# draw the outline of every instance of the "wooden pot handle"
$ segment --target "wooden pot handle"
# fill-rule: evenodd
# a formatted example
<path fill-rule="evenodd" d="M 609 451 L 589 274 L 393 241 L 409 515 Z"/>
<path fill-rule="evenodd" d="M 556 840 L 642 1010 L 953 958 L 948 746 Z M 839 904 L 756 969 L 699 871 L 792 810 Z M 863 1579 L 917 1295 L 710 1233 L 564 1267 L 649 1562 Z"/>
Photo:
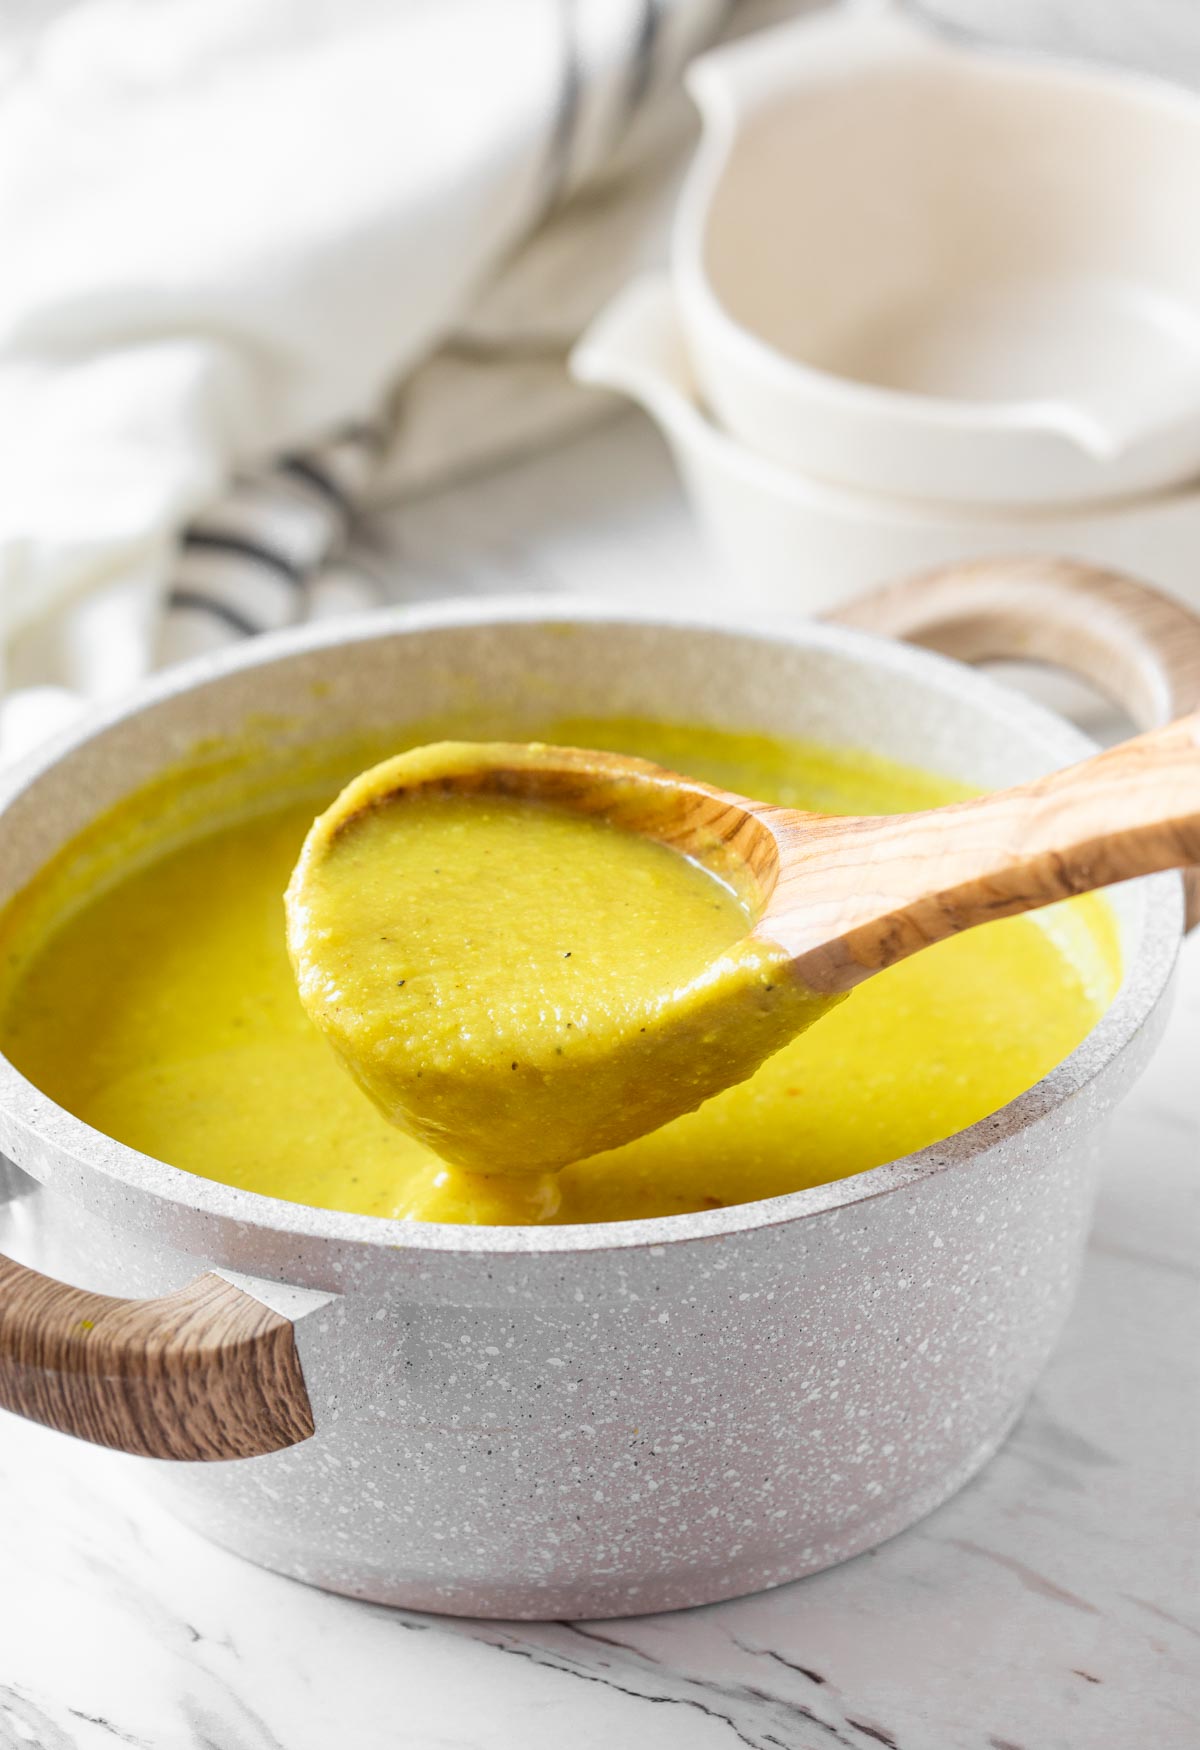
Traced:
<path fill-rule="evenodd" d="M 206 1274 L 173 1293 L 152 1300 L 127 1300 L 91 1293 L 61 1283 L 0 1256 L 0 1407 L 93 1443 L 144 1456 L 180 1460 L 220 1460 L 256 1456 L 294 1445 L 315 1432 L 312 1412 L 299 1361 L 292 1323 L 219 1275 Z"/>
<path fill-rule="evenodd" d="M 1200 708 L 1200 617 L 1180 602 L 1126 575 L 1072 559 L 1034 556 L 1023 558 L 998 558 L 949 565 L 867 593 L 828 616 L 831 620 L 924 646 L 970 663 L 996 659 L 1028 660 L 1053 665 L 1081 677 L 1126 710 L 1139 729 L 1152 730 Z M 1200 921 L 1200 868 L 1185 873 L 1188 928 Z"/>

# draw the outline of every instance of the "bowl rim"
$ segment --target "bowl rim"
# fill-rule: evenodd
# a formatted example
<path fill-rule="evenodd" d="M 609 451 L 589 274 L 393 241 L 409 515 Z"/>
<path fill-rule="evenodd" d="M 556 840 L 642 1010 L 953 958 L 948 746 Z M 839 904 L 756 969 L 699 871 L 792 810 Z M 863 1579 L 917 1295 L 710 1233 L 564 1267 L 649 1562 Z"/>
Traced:
<path fill-rule="evenodd" d="M 1034 545 L 1058 545 L 1075 534 L 1128 526 L 1135 517 L 1144 527 L 1194 511 L 1200 504 L 1200 479 L 1193 477 L 1162 486 L 1116 490 L 1103 497 L 1073 497 L 1007 505 L 1000 501 L 945 500 L 856 486 L 793 468 L 755 449 L 719 425 L 708 410 L 685 355 L 686 343 L 681 299 L 668 274 L 641 275 L 615 299 L 610 312 L 631 298 L 628 317 L 660 325 L 649 342 L 655 356 L 638 358 L 635 370 L 616 378 L 611 366 L 628 344 L 626 337 L 594 339 L 594 328 L 583 335 L 572 352 L 572 367 L 583 381 L 615 386 L 645 408 L 669 441 L 713 471 L 802 515 L 816 514 L 861 527 L 895 528 L 926 534 L 950 530 L 977 541 L 1018 531 Z M 597 327 L 606 321 L 607 311 L 597 319 Z"/>
<path fill-rule="evenodd" d="M 1134 1041 L 1167 991 L 1183 934 L 1183 883 L 1169 872 L 1143 879 L 1138 941 L 1115 998 L 1075 1050 L 1030 1088 L 981 1121 L 911 1154 L 854 1175 L 766 1199 L 696 1212 L 623 1221 L 555 1226 L 474 1227 L 409 1221 L 321 1209 L 231 1187 L 159 1161 L 108 1137 L 57 1105 L 0 1053 L 0 1138 L 20 1169 L 78 1195 L 82 1176 L 98 1175 L 128 1208 L 165 1207 L 189 1222 L 188 1248 L 233 1251 L 240 1267 L 249 1263 L 246 1239 L 272 1236 L 344 1251 L 560 1257 L 581 1252 L 625 1251 L 734 1237 L 853 1207 L 970 1162 L 1042 1121 L 1093 1083 Z M 930 650 L 828 622 L 630 605 L 571 596 L 517 595 L 432 601 L 269 633 L 171 667 L 117 702 L 91 711 L 0 777 L 0 820 L 17 797 L 105 732 L 173 699 L 295 657 L 426 632 L 505 626 L 602 625 L 712 633 L 833 652 L 930 685 L 971 709 L 982 705 L 995 722 L 1037 733 L 1065 763 L 1094 751 L 1097 744 L 1063 717 L 977 670 Z"/>
<path fill-rule="evenodd" d="M 712 208 L 745 126 L 778 103 L 778 94 L 738 116 L 705 116 L 702 138 L 687 173 L 670 232 L 670 263 L 681 311 L 717 331 L 742 367 L 775 397 L 812 399 L 889 422 L 898 437 L 926 426 L 974 438 L 1002 438 L 1014 434 L 1028 442 L 1030 419 L 1053 395 L 1002 399 L 925 394 L 847 377 L 825 366 L 784 352 L 737 316 L 718 292 L 706 264 Z M 949 37 L 889 7 L 820 20 L 798 19 L 758 34 L 799 39 L 804 29 L 822 26 L 854 39 L 873 37 L 902 48 L 888 56 L 891 66 L 901 71 L 913 45 L 934 64 L 961 65 L 1000 86 L 1058 87 L 1074 95 L 1096 96 L 1118 108 L 1141 112 L 1155 121 L 1181 121 L 1200 129 L 1200 94 L 1153 72 L 1003 44 L 979 45 Z M 702 56 L 697 68 L 754 46 L 753 37 Z M 1179 483 L 1173 478 L 1145 490 L 1156 495 Z M 1099 482 L 1094 496 L 1107 497 L 1111 489 Z M 846 69 L 845 77 L 856 77 L 863 69 Z"/>

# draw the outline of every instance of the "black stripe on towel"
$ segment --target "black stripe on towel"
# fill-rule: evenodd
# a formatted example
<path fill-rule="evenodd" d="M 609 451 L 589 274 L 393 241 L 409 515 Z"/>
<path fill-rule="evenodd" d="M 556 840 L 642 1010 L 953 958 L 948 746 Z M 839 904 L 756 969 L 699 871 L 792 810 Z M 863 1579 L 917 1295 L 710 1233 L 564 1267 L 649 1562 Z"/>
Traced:
<path fill-rule="evenodd" d="M 555 207 L 569 180 L 572 154 L 583 93 L 583 83 L 579 51 L 576 0 L 559 0 L 559 16 L 562 40 L 562 61 L 558 99 L 547 151 L 546 186 L 543 202 L 543 215 Z"/>
<path fill-rule="evenodd" d="M 226 603 L 197 591 L 181 587 L 171 589 L 166 602 L 170 609 L 190 609 L 210 615 L 241 635 L 255 636 L 261 633 L 264 628 L 244 614 Z"/>
<path fill-rule="evenodd" d="M 239 535 L 193 528 L 186 530 L 182 538 L 182 546 L 186 549 L 201 550 L 234 554 L 261 565 L 294 584 L 299 585 L 304 582 L 304 571 L 278 552 Z"/>
<path fill-rule="evenodd" d="M 336 482 L 323 468 L 309 458 L 301 456 L 284 456 L 278 463 L 279 470 L 310 486 L 348 521 L 353 513 L 353 506 Z"/>
<path fill-rule="evenodd" d="M 633 120 L 654 83 L 656 50 L 659 38 L 661 19 L 660 0 L 643 0 L 625 102 L 625 124 Z"/>

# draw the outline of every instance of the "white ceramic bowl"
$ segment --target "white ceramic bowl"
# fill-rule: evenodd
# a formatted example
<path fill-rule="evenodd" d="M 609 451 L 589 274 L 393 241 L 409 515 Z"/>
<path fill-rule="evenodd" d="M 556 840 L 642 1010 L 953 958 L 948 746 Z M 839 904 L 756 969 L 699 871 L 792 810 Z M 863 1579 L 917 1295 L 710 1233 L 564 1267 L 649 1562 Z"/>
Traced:
<path fill-rule="evenodd" d="M 621 391 L 640 403 L 658 423 L 672 450 L 694 506 L 748 612 L 822 612 L 884 578 L 975 556 L 1055 552 L 1138 573 L 1192 603 L 1200 604 L 1200 486 L 1066 511 L 1033 511 L 1020 515 L 864 493 L 831 485 L 764 458 L 714 425 L 699 396 L 673 292 L 665 277 L 636 281 L 600 316 L 573 352 L 572 367 L 579 379 Z"/>
<path fill-rule="evenodd" d="M 326 1587 L 414 1607 L 508 1616 L 592 1616 L 687 1606 L 783 1581 L 860 1551 L 908 1525 L 962 1484 L 1002 1441 L 1056 1339 L 1072 1297 L 1090 1210 L 1097 1127 L 1147 1058 L 1160 1031 L 1183 914 L 1178 877 L 1162 876 L 1115 891 L 1128 970 L 1114 1003 L 1078 1050 L 1015 1102 L 946 1142 L 864 1174 L 767 1201 L 666 1219 L 578 1227 L 481 1229 L 403 1223 L 301 1207 L 194 1177 L 109 1140 L 61 1109 L 0 1058 L 0 1146 L 22 1171 L 8 1248 L 72 1283 L 141 1301 L 117 1310 L 119 1332 L 136 1322 L 144 1342 L 115 1337 L 102 1365 L 90 1359 L 112 1308 L 68 1318 L 72 1368 L 47 1378 L 40 1345 L 74 1291 L 0 1263 L 13 1281 L 0 1300 L 0 1400 L 91 1438 L 145 1377 L 145 1338 L 154 1337 L 152 1428 L 163 1444 L 203 1429 L 210 1463 L 140 1461 L 145 1479 L 202 1531 L 259 1562 Z M 270 763 L 344 731 L 417 725 L 471 706 L 483 732 L 523 735 L 562 711 L 655 715 L 854 743 L 989 786 L 1019 780 L 1088 752 L 1087 740 L 1061 720 L 944 658 L 841 627 L 732 625 L 542 600 L 429 606 L 260 640 L 160 677 L 130 704 L 102 713 L 0 783 L 0 902 L 96 815 L 196 749 L 195 782 L 228 737 Z M 315 1433 L 277 1431 L 257 1456 L 229 1458 L 226 1436 L 251 1391 L 267 1400 L 283 1391 L 281 1368 L 235 1375 L 245 1389 L 233 1400 L 226 1325 L 198 1353 L 172 1291 L 211 1270 L 233 1318 L 272 1308 L 296 1350 Z"/>
<path fill-rule="evenodd" d="M 720 422 L 750 447 L 788 466 L 860 489 L 965 503 L 1064 504 L 1166 488 L 1200 469 L 1200 100 L 1150 79 L 974 50 L 944 41 L 889 8 L 844 7 L 742 40 L 696 63 L 689 84 L 704 116 L 705 137 L 679 204 L 672 269 L 697 380 Z"/>

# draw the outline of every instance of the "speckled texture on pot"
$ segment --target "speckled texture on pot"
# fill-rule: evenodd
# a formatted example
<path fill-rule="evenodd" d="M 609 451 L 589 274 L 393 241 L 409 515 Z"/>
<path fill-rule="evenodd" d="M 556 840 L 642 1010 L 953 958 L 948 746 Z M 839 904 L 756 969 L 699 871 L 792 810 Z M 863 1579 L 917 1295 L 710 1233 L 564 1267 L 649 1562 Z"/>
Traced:
<path fill-rule="evenodd" d="M 756 1204 L 652 1221 L 552 1230 L 421 1227 L 305 1209 L 196 1179 L 106 1140 L 55 1107 L 0 1059 L 0 1146 L 40 1184 L 26 1222 L 41 1267 L 110 1293 L 157 1294 L 212 1266 L 257 1278 L 252 1290 L 293 1317 L 318 1431 L 305 1445 L 266 1458 L 213 1465 L 144 1465 L 174 1506 L 203 1531 L 259 1561 L 318 1584 L 407 1606 L 509 1616 L 597 1616 L 691 1605 L 793 1578 L 860 1551 L 908 1525 L 967 1480 L 1002 1440 L 1054 1342 L 1068 1308 L 1088 1223 L 1096 1127 L 1153 1049 L 1182 922 L 1178 880 L 1161 876 L 1118 893 L 1128 972 L 1116 1002 L 1076 1053 L 1018 1101 L 946 1143 L 852 1179 Z M 199 737 L 235 735 L 250 719 L 274 749 L 368 725 L 419 723 L 448 710 L 478 710 L 481 731 L 518 734 L 557 712 L 657 715 L 853 743 L 987 785 L 1009 782 L 1087 752 L 1085 738 L 1036 707 L 940 658 L 826 626 L 731 628 L 544 601 L 431 608 L 287 636 L 178 672 L 9 778 L 1 794 L 0 899 L 99 810 L 189 751 Z"/>

